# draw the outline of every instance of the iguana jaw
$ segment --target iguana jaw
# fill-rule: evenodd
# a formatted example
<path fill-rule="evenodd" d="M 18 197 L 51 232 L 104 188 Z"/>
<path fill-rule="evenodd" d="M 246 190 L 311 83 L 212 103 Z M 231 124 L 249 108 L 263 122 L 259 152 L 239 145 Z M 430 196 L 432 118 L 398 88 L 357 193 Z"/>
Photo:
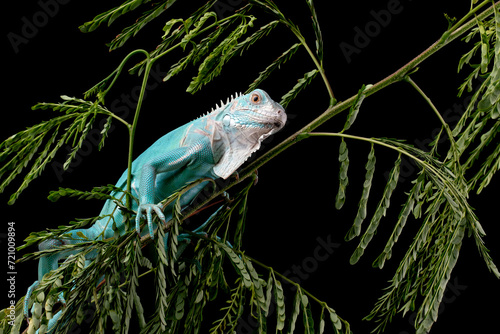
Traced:
<path fill-rule="evenodd" d="M 238 96 L 224 104 L 215 111 L 217 114 L 215 118 L 215 133 L 213 145 L 213 152 L 220 158 L 216 158 L 217 163 L 213 169 L 216 175 L 225 179 L 230 176 L 256 151 L 261 147 L 261 143 L 267 138 L 278 131 L 285 125 L 287 117 L 282 106 L 275 102 L 262 90 L 256 90 L 246 95 Z"/>

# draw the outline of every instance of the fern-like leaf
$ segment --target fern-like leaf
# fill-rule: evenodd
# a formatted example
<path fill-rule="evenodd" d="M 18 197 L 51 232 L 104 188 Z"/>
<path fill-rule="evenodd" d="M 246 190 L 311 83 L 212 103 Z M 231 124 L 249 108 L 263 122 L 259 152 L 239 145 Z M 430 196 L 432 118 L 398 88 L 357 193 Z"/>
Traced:
<path fill-rule="evenodd" d="M 382 217 L 386 215 L 386 212 L 389 207 L 392 193 L 398 183 L 401 159 L 401 155 L 400 154 L 397 160 L 389 175 L 388 180 L 381 199 L 378 205 L 370 223 L 361 239 L 359 244 L 350 260 L 350 263 L 353 264 L 357 263 L 376 232 L 379 224 Z"/>
<path fill-rule="evenodd" d="M 150 0 L 126 0 L 123 4 L 96 16 L 93 20 L 85 23 L 79 27 L 80 31 L 85 32 L 91 32 L 98 28 L 102 24 L 107 23 L 108 26 L 112 24 L 117 18 L 129 12 L 134 10 L 142 4 L 152 1 Z"/>
<path fill-rule="evenodd" d="M 238 44 L 238 40 L 247 32 L 248 28 L 253 27 L 254 20 L 257 19 L 253 16 L 243 16 L 237 28 L 235 29 L 220 43 L 214 49 L 204 60 L 198 69 L 198 75 L 194 77 L 186 91 L 193 94 L 200 89 L 204 85 L 211 81 L 221 73 L 222 68 L 236 53 L 234 50 Z"/>
<path fill-rule="evenodd" d="M 285 312 L 285 302 L 283 289 L 280 281 L 275 280 L 274 278 L 275 286 L 274 293 L 274 297 L 276 301 L 277 313 L 277 322 L 276 329 L 279 330 L 283 330 L 285 326 L 286 317 Z"/>
<path fill-rule="evenodd" d="M 346 194 L 346 189 L 349 182 L 347 173 L 348 171 L 349 164 L 348 149 L 344 139 L 342 138 L 339 150 L 339 157 L 338 159 L 340 164 L 339 179 L 339 188 L 336 197 L 335 206 L 337 210 L 340 210 L 345 202 Z"/>
<path fill-rule="evenodd" d="M 408 196 L 407 200 L 402 209 L 399 215 L 398 220 L 395 225 L 393 231 L 386 244 L 383 251 L 375 261 L 374 260 L 373 266 L 382 269 L 384 265 L 386 260 L 389 260 L 392 256 L 392 251 L 393 247 L 398 240 L 404 227 L 405 227 L 407 220 L 413 210 L 415 206 L 415 202 L 419 200 L 418 190 L 421 186 L 420 178 L 416 183 Z"/>
<path fill-rule="evenodd" d="M 300 288 L 298 288 L 294 298 L 293 306 L 292 310 L 291 319 L 289 325 L 289 329 L 288 333 L 292 334 L 295 330 L 297 320 L 301 310 L 302 296 L 303 296 L 302 292 Z"/>
<path fill-rule="evenodd" d="M 304 329 L 304 333 L 306 333 L 310 334 L 314 333 L 314 320 L 312 315 L 311 306 L 308 299 L 307 295 L 302 295 L 301 302 L 303 318 Z"/>
<path fill-rule="evenodd" d="M 146 12 L 132 25 L 126 28 L 109 43 L 110 50 L 116 49 L 124 45 L 129 39 L 135 35 L 150 22 L 159 16 L 176 2 L 176 0 L 167 0 L 156 4 L 154 8 Z M 123 15 L 136 9 L 141 5 L 151 1 L 152 0 L 127 0 L 123 4 L 96 16 L 90 21 L 83 24 L 78 28 L 83 32 L 91 32 L 98 28 L 102 24 L 111 25 L 115 20 Z"/>
<path fill-rule="evenodd" d="M 345 237 L 346 241 L 352 240 L 355 237 L 360 235 L 361 229 L 361 225 L 367 215 L 367 205 L 373 178 L 375 167 L 376 160 L 375 156 L 374 147 L 372 143 L 370 152 L 368 156 L 368 160 L 365 166 L 366 172 L 365 176 L 365 180 L 363 184 L 363 191 L 358 206 L 358 211 L 354 221 L 353 225 Z"/>
<path fill-rule="evenodd" d="M 278 68 L 292 57 L 302 44 L 296 43 L 284 52 L 275 60 L 263 71 L 259 73 L 259 75 L 253 82 L 249 87 L 246 92 L 246 93 L 250 92 L 259 86 L 260 86 L 263 81 L 270 76 L 272 72 Z"/>
<path fill-rule="evenodd" d="M 32 109 L 51 109 L 65 114 L 33 126 L 10 137 L 0 144 L 0 163 L 0 178 L 3 178 L 0 187 L 0 193 L 29 165 L 32 160 L 36 157 L 18 190 L 11 196 L 9 204 L 13 204 L 30 183 L 38 177 L 44 169 L 52 160 L 61 147 L 67 144 L 72 148 L 63 168 L 68 168 L 78 151 L 82 146 L 87 135 L 91 129 L 98 113 L 108 116 L 108 123 L 112 113 L 98 103 L 62 96 L 63 103 L 42 103 L 35 105 Z M 63 132 L 61 127 L 69 123 Z M 104 136 L 100 144 L 102 148 Z M 43 150 L 39 151 L 44 142 Z"/>
<path fill-rule="evenodd" d="M 169 0 L 156 5 L 154 8 L 146 12 L 132 25 L 126 28 L 119 34 L 109 43 L 107 45 L 111 51 L 119 48 L 125 44 L 129 39 L 135 36 L 149 23 L 158 17 L 166 11 L 176 0 Z"/>
<path fill-rule="evenodd" d="M 296 85 L 287 93 L 283 96 L 282 97 L 280 103 L 285 109 L 291 101 L 304 89 L 309 85 L 319 72 L 316 68 L 313 70 L 305 73 L 303 78 L 302 78 L 298 80 Z"/>
<path fill-rule="evenodd" d="M 214 322 L 214 326 L 210 329 L 210 333 L 232 332 L 237 325 L 239 318 L 243 312 L 243 301 L 244 297 L 243 295 L 244 285 L 239 278 L 236 283 L 237 283 L 235 288 L 231 290 L 230 299 L 225 302 L 229 304 L 221 309 L 224 313 L 222 318 Z"/>
<path fill-rule="evenodd" d="M 109 193 L 113 192 L 123 192 L 123 190 L 113 185 L 107 185 L 109 186 L 95 187 L 90 191 L 83 191 L 60 187 L 58 191 L 51 191 L 48 197 L 49 200 L 53 202 L 57 201 L 63 197 L 75 197 L 78 199 L 88 200 L 92 199 L 103 200 L 112 199 L 116 199 Z"/>
<path fill-rule="evenodd" d="M 311 13 L 311 17 L 313 25 L 313 29 L 315 34 L 316 40 L 316 53 L 319 60 L 321 64 L 323 60 L 323 40 L 321 31 L 319 23 L 317 16 L 317 13 L 315 9 L 313 0 L 306 0 L 307 4 L 309 7 Z"/>
<path fill-rule="evenodd" d="M 353 104 L 350 108 L 348 116 L 343 128 L 344 129 L 340 132 L 342 133 L 348 130 L 354 122 L 355 121 L 360 109 L 361 105 L 363 101 L 366 96 L 365 91 L 371 87 L 373 85 L 363 85 L 359 90 L 355 100 Z"/>

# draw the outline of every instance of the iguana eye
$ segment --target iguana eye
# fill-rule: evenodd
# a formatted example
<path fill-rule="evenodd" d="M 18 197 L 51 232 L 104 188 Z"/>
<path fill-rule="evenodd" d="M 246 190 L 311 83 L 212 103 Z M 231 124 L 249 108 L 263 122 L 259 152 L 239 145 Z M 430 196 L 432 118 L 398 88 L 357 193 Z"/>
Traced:
<path fill-rule="evenodd" d="M 253 93 L 250 98 L 250 101 L 255 104 L 257 104 L 261 102 L 261 98 L 260 94 L 256 93 Z"/>

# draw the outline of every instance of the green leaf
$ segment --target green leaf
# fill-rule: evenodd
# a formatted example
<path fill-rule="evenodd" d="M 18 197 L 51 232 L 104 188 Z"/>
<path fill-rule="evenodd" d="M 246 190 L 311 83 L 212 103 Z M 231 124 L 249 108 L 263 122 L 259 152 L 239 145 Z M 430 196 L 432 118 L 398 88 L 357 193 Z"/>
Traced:
<path fill-rule="evenodd" d="M 197 295 L 194 302 L 196 303 L 194 304 L 200 303 L 203 299 L 204 295 L 204 291 L 202 290 L 200 290 Z"/>
<path fill-rule="evenodd" d="M 64 188 L 60 187 L 58 191 L 51 191 L 48 197 L 50 201 L 54 202 L 58 201 L 61 197 L 77 197 L 77 199 L 89 200 L 94 199 L 100 200 L 115 199 L 110 193 L 114 192 L 118 192 L 123 193 L 123 190 L 112 185 L 107 185 L 109 186 L 95 187 L 90 191 L 82 191 L 68 188 Z"/>
<path fill-rule="evenodd" d="M 298 288 L 294 299 L 294 304 L 291 317 L 290 324 L 289 334 L 291 334 L 295 331 L 296 321 L 300 312 L 301 308 L 300 307 L 302 300 L 302 293 L 300 289 L 301 288 Z"/>
<path fill-rule="evenodd" d="M 247 32 L 248 28 L 252 27 L 255 17 L 245 15 L 240 18 L 240 23 L 237 28 L 232 31 L 224 40 L 220 42 L 204 60 L 198 69 L 198 75 L 194 77 L 186 91 L 193 94 L 202 88 L 202 86 L 207 84 L 220 74 L 224 65 L 236 54 L 235 50 L 238 44 L 238 40 Z"/>
<path fill-rule="evenodd" d="M 344 138 L 342 138 L 339 150 L 339 157 L 338 159 L 340 163 L 339 178 L 339 188 L 336 197 L 335 206 L 337 210 L 340 210 L 345 202 L 346 194 L 346 189 L 349 182 L 347 173 L 348 171 L 349 163 L 348 150 Z"/>
<path fill-rule="evenodd" d="M 320 320 L 318 333 L 320 334 L 323 334 L 325 329 L 325 327 L 324 312 L 325 308 L 324 307 L 321 309 Z"/>
<path fill-rule="evenodd" d="M 365 180 L 363 184 L 363 191 L 358 206 L 358 211 L 354 221 L 353 225 L 346 235 L 345 240 L 347 241 L 351 240 L 355 237 L 360 235 L 362 222 L 363 222 L 367 215 L 367 205 L 373 178 L 376 160 L 374 151 L 374 147 L 372 143 L 370 152 L 368 156 L 368 160 L 365 166 L 366 172 L 365 176 Z M 362 251 L 357 251 L 357 255 Z"/>
<path fill-rule="evenodd" d="M 103 127 L 103 128 L 100 133 L 101 135 L 101 139 L 99 143 L 98 148 L 99 152 L 104 146 L 105 141 L 106 137 L 107 139 L 108 133 L 111 128 L 113 117 L 111 116 L 109 116 L 106 121 L 106 122 Z"/>
<path fill-rule="evenodd" d="M 93 20 L 85 23 L 78 28 L 84 33 L 91 32 L 98 28 L 102 23 L 108 23 L 108 26 L 112 24 L 117 18 L 126 13 L 130 11 L 135 10 L 138 6 L 152 0 L 126 0 L 123 4 L 96 16 Z"/>
<path fill-rule="evenodd" d="M 268 35 L 279 23 L 279 21 L 272 21 L 267 24 L 263 26 L 262 26 L 254 33 L 243 41 L 237 44 L 233 50 L 231 51 L 235 53 L 235 54 L 242 55 L 244 51 L 248 50 L 251 46 L 262 38 Z"/>
<path fill-rule="evenodd" d="M 225 252 L 229 257 L 234 266 L 236 267 L 239 272 L 244 284 L 246 288 L 251 288 L 253 283 L 250 275 L 246 267 L 244 262 L 240 257 L 239 255 L 234 252 L 232 248 L 225 244 L 221 243 L 218 243 L 219 247 L 225 251 Z"/>
<path fill-rule="evenodd" d="M 168 0 L 162 2 L 158 4 L 152 9 L 146 12 L 132 25 L 122 30 L 123 31 L 119 34 L 109 43 L 107 45 L 111 51 L 119 48 L 125 44 L 128 40 L 136 35 L 140 31 L 149 23 L 158 17 L 166 11 L 176 0 Z"/>
<path fill-rule="evenodd" d="M 276 329 L 278 330 L 282 330 L 284 329 L 286 317 L 285 312 L 285 302 L 283 289 L 280 281 L 274 279 L 275 285 L 274 293 L 274 297 L 276 301 L 277 315 L 277 322 Z"/>
<path fill-rule="evenodd" d="M 314 333 L 314 321 L 311 309 L 307 295 L 302 295 L 301 300 L 303 315 L 304 333 Z"/>
<path fill-rule="evenodd" d="M 180 320 L 183 318 L 184 314 L 185 305 L 185 301 L 187 297 L 188 292 L 187 287 L 181 279 L 179 282 L 180 286 L 180 287 L 177 294 L 177 299 L 175 305 L 175 318 L 176 320 Z"/>
<path fill-rule="evenodd" d="M 341 133 L 348 130 L 354 122 L 359 112 L 360 107 L 366 95 L 365 96 L 365 91 L 373 86 L 371 85 L 363 85 L 358 92 L 358 93 L 354 102 L 350 108 L 348 116 L 343 129 Z"/>
<path fill-rule="evenodd" d="M 336 312 L 332 309 L 328 308 L 328 310 L 330 314 L 330 319 L 332 323 L 334 328 L 336 331 L 340 331 L 342 328 L 342 323 Z M 348 330 L 347 333 L 349 332 Z"/>
<path fill-rule="evenodd" d="M 40 103 L 34 106 L 33 109 L 51 109 L 65 114 L 42 122 L 10 137 L 0 144 L 0 162 L 4 165 L 0 167 L 0 177 L 7 175 L 0 185 L 0 193 L 28 166 L 38 153 L 36 158 L 17 191 L 11 197 L 9 203 L 13 204 L 21 193 L 28 187 L 30 183 L 40 175 L 44 169 L 54 158 L 59 149 L 66 144 L 71 148 L 68 159 L 64 165 L 67 169 L 78 151 L 82 146 L 87 135 L 91 129 L 97 114 L 103 114 L 109 117 L 113 114 L 97 102 L 92 102 L 61 95 L 63 102 L 59 103 Z M 64 131 L 60 131 L 62 125 L 69 123 Z M 43 149 L 38 152 L 44 143 Z"/>
<path fill-rule="evenodd" d="M 274 280 L 272 275 L 270 272 L 269 277 L 266 283 L 266 287 L 265 302 L 266 300 L 264 311 L 266 316 L 268 316 L 269 310 L 272 300 L 272 296 L 274 284 Z"/>
<path fill-rule="evenodd" d="M 203 28 L 204 24 L 209 20 L 207 19 L 213 18 L 217 21 L 217 14 L 214 12 L 206 12 L 199 18 L 200 19 L 195 21 L 193 25 L 193 29 L 189 30 L 184 36 L 182 39 L 180 44 L 183 49 L 185 49 L 185 48 L 189 42 L 191 42 L 194 37 L 198 35 L 199 31 Z M 188 24 L 184 24 L 185 28 L 187 29 L 189 25 L 189 21 L 188 19 Z M 164 37 L 165 39 L 165 34 Z"/>
<path fill-rule="evenodd" d="M 184 24 L 184 20 L 182 19 L 171 19 L 165 24 L 163 28 L 164 34 L 162 37 L 164 39 L 169 36 L 171 30 L 174 25 L 180 22 Z"/>
<path fill-rule="evenodd" d="M 89 240 L 85 234 L 82 233 L 84 232 L 78 231 L 77 233 L 77 237 L 78 236 L 83 239 L 85 240 Z"/>
<path fill-rule="evenodd" d="M 287 93 L 283 96 L 282 97 L 280 103 L 285 109 L 291 101 L 296 98 L 300 91 L 304 89 L 309 85 L 319 72 L 317 69 L 312 70 L 312 71 L 305 73 L 303 78 L 299 79 L 296 85 Z"/>
<path fill-rule="evenodd" d="M 153 9 L 147 11 L 132 25 L 124 29 L 113 41 L 108 44 L 111 50 L 121 47 L 126 41 L 137 34 L 147 24 L 159 16 L 171 6 L 177 0 L 164 0 L 163 2 L 157 3 Z M 112 24 L 115 20 L 123 15 L 136 9 L 142 4 L 150 2 L 152 0 L 128 0 L 121 5 L 98 15 L 92 20 L 83 24 L 78 28 L 83 32 L 91 32 L 98 28 L 102 24 L 107 23 L 108 26 Z"/>
<path fill-rule="evenodd" d="M 384 265 L 386 260 L 389 260 L 392 256 L 392 249 L 396 242 L 397 242 L 409 216 L 413 210 L 415 205 L 414 192 L 412 191 L 408 197 L 406 202 L 401 211 L 399 215 L 398 220 L 389 239 L 386 244 L 383 251 L 375 261 L 374 260 L 373 266 L 382 269 Z"/>
<path fill-rule="evenodd" d="M 356 250 L 350 259 L 350 263 L 353 264 L 357 263 L 364 252 L 369 243 L 372 239 L 377 230 L 379 224 L 382 217 L 386 215 L 386 212 L 390 204 L 390 199 L 393 191 L 396 187 L 398 182 L 401 160 L 401 153 L 397 159 L 394 166 L 391 171 L 388 178 L 386 186 L 384 190 L 382 198 L 378 204 L 377 208 L 367 229 L 362 237 L 358 246 Z"/>
<path fill-rule="evenodd" d="M 315 34 L 316 40 L 316 53 L 319 60 L 321 64 L 323 60 L 323 42 L 322 35 L 316 11 L 314 5 L 313 0 L 308 0 L 306 1 L 309 7 L 311 13 L 311 17 L 313 25 L 313 29 Z"/>
<path fill-rule="evenodd" d="M 275 60 L 263 71 L 259 73 L 259 75 L 253 82 L 249 87 L 246 92 L 247 94 L 260 86 L 264 80 L 268 78 L 274 70 L 278 69 L 283 64 L 291 58 L 300 47 L 301 45 L 300 43 L 296 43 L 284 52 Z"/>
<path fill-rule="evenodd" d="M 250 275 L 252 280 L 253 289 L 253 293 L 254 293 L 257 300 L 257 303 L 260 308 L 264 311 L 266 310 L 266 296 L 265 298 L 263 287 L 261 282 L 264 282 L 259 277 L 253 266 L 251 261 L 245 258 L 243 258 L 243 260 Z"/>

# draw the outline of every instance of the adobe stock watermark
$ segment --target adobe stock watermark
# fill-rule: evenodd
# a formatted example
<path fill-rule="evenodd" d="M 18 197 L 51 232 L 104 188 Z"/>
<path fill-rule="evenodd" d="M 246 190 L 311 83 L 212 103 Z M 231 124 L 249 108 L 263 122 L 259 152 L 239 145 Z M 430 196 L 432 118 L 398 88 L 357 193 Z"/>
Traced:
<path fill-rule="evenodd" d="M 301 284 L 311 277 L 312 274 L 317 271 L 321 263 L 327 261 L 330 256 L 339 248 L 341 244 L 332 242 L 332 238 L 330 234 L 325 238 L 321 236 L 316 238 L 317 244 L 311 255 L 304 258 L 297 264 L 292 265 L 290 269 L 286 270 L 283 275 L 292 281 L 298 284 Z M 247 318 L 240 317 L 236 329 L 236 333 L 243 334 L 253 333 L 260 325 L 257 319 L 255 319 L 250 313 Z M 282 279 L 284 289 L 287 288 L 291 291 L 296 291 L 296 286 Z M 276 308 L 274 300 L 270 305 L 268 316 L 270 316 L 276 312 Z"/>
<path fill-rule="evenodd" d="M 241 7 L 240 6 L 243 2 L 243 0 L 219 0 L 214 4 L 213 8 L 216 13 L 219 20 L 233 14 L 237 8 Z"/>
<path fill-rule="evenodd" d="M 77 153 L 74 159 L 66 170 L 63 167 L 66 160 L 62 161 L 52 161 L 50 165 L 56 176 L 59 182 L 63 182 L 63 177 L 65 173 L 70 173 L 82 163 L 83 159 L 91 154 L 99 145 L 101 138 L 101 132 L 107 120 L 103 119 L 97 128 L 90 130 L 86 138 L 83 142 L 81 148 Z M 110 111 L 125 120 L 129 114 L 135 110 L 140 94 L 142 85 L 137 85 L 131 89 L 129 93 L 122 93 L 119 98 L 117 98 L 110 103 Z M 149 79 L 145 89 L 145 95 L 158 87 L 162 82 L 167 73 L 162 71 L 158 63 L 154 68 L 151 69 Z M 68 143 L 64 148 L 68 153 L 71 152 L 72 148 Z M 115 126 L 111 125 L 108 134 L 114 131 Z"/>
<path fill-rule="evenodd" d="M 443 297 L 438 310 L 438 315 L 441 315 L 445 310 L 447 305 L 449 305 L 456 301 L 457 298 L 467 289 L 467 285 L 463 285 L 458 282 L 458 277 L 454 277 L 452 281 L 452 279 L 448 282 L 444 292 Z M 413 328 L 417 314 L 417 312 L 413 312 L 408 318 L 408 322 Z M 412 329 L 407 330 L 409 331 L 404 330 L 399 332 L 398 334 L 408 334 L 416 332 Z"/>
<path fill-rule="evenodd" d="M 20 47 L 27 44 L 38 35 L 39 31 L 47 25 L 51 19 L 55 17 L 60 11 L 60 7 L 69 3 L 71 0 L 39 0 L 37 3 L 39 10 L 28 16 L 23 16 L 20 20 L 21 22 L 20 27 L 16 32 L 12 31 L 7 34 L 7 38 L 15 54 L 20 53 Z"/>
<path fill-rule="evenodd" d="M 385 9 L 373 10 L 370 11 L 371 20 L 366 23 L 362 27 L 356 26 L 353 28 L 355 33 L 353 39 L 350 43 L 343 41 L 339 44 L 339 46 L 348 64 L 352 62 L 352 57 L 361 53 L 363 49 L 369 46 L 369 45 L 373 39 L 380 35 L 383 29 L 387 27 L 391 23 L 393 16 L 401 13 L 404 8 L 400 0 L 389 0 Z"/>

